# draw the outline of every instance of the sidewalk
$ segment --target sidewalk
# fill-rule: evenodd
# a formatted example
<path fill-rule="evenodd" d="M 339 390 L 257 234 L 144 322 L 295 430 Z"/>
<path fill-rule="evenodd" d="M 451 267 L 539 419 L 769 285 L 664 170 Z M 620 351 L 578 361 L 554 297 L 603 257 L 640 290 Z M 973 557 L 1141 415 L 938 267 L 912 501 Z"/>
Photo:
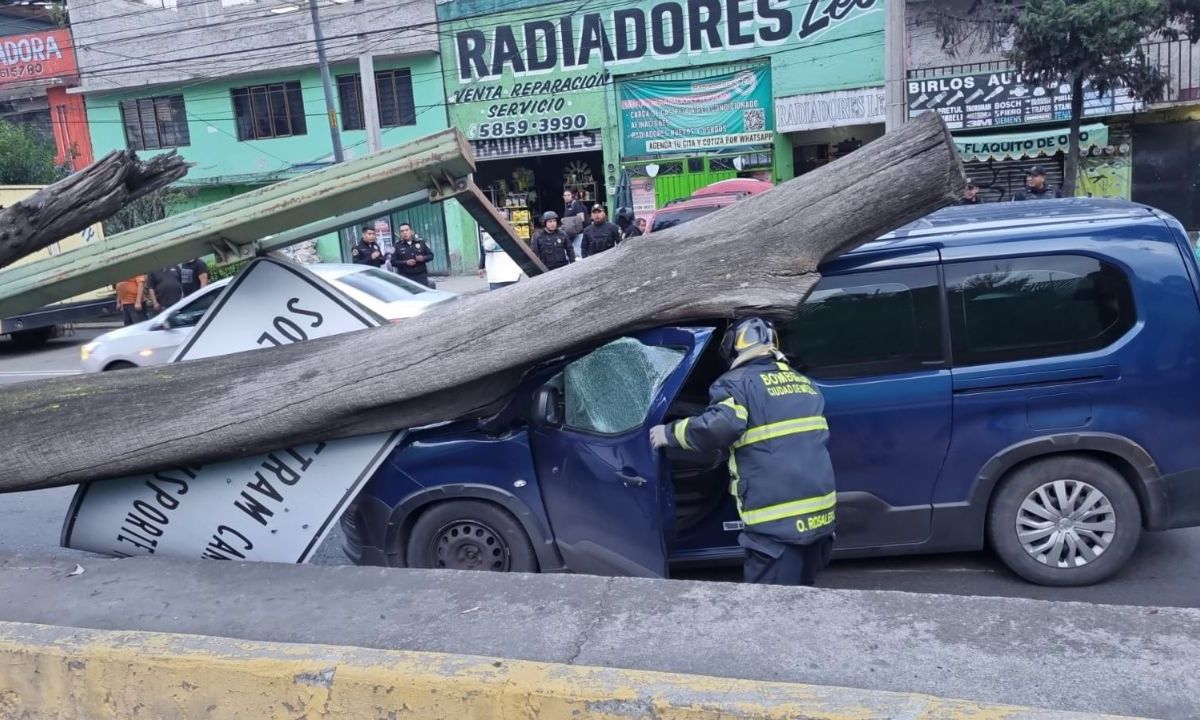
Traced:
<path fill-rule="evenodd" d="M 78 560 L 85 572 L 73 575 L 76 559 L 0 556 L 0 621 L 95 629 L 214 636 L 255 642 L 315 644 L 392 651 L 444 653 L 554 664 L 892 692 L 1079 712 L 1188 719 L 1200 716 L 1200 610 L 1155 609 L 1016 599 L 773 587 L 710 582 L 613 578 L 566 574 L 530 575 L 198 561 L 86 558 Z"/>

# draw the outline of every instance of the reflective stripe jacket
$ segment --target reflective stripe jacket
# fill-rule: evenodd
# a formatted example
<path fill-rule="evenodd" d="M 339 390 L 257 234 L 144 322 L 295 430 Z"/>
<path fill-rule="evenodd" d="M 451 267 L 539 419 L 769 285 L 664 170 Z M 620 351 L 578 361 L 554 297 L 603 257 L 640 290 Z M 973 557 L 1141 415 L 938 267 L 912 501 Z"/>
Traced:
<path fill-rule="evenodd" d="M 747 531 L 768 536 L 784 543 L 807 544 L 834 532 L 836 495 L 832 464 L 827 450 L 828 426 L 823 416 L 824 398 L 812 383 L 785 363 L 769 356 L 748 362 L 727 372 L 710 387 L 710 405 L 701 415 L 678 421 L 668 428 L 668 442 L 675 447 L 709 452 L 727 447 L 730 451 L 731 492 L 736 496 L 739 512 Z"/>

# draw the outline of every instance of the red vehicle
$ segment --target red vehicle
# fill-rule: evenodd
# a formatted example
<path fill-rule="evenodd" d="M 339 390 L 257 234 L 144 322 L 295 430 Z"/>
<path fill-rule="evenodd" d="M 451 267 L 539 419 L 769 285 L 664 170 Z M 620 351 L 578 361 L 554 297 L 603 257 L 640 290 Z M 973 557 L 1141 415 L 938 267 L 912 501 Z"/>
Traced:
<path fill-rule="evenodd" d="M 734 178 L 713 183 L 697 190 L 688 198 L 670 202 L 668 205 L 650 214 L 647 218 L 647 233 L 659 231 L 697 219 L 747 197 L 761 193 L 773 187 L 771 183 L 759 180 L 744 178 Z"/>

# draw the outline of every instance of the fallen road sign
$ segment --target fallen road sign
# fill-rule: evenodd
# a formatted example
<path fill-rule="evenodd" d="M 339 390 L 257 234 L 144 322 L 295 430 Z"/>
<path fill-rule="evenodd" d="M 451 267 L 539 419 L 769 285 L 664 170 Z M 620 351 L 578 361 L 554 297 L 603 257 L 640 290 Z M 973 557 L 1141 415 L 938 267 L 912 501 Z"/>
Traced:
<path fill-rule="evenodd" d="M 80 485 L 68 512 L 61 539 L 64 547 L 118 556 L 149 555 L 304 563 L 324 538 L 334 522 L 404 434 L 398 431 L 299 445 L 256 456 L 197 467 L 186 467 Z M 262 257 L 252 262 L 223 292 L 172 361 L 176 362 L 298 342 L 378 326 L 384 320 L 354 303 L 301 265 Z"/>

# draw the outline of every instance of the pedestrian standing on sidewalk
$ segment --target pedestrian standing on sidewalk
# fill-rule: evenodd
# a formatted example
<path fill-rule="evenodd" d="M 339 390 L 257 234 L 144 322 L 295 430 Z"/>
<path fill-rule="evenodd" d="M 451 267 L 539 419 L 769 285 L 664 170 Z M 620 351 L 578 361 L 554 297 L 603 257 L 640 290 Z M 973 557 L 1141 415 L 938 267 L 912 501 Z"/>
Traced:
<path fill-rule="evenodd" d="M 480 244 L 479 276 L 488 278 L 489 290 L 494 290 L 516 283 L 520 278 L 522 273 L 520 268 L 517 264 L 497 242 L 485 231 L 481 231 L 482 236 Z"/>
<path fill-rule="evenodd" d="M 974 182 L 968 179 L 967 185 L 963 197 L 958 204 L 963 205 L 977 205 L 982 203 L 979 197 L 979 188 Z"/>
<path fill-rule="evenodd" d="M 572 190 L 564 190 L 563 196 L 564 204 L 564 211 L 560 224 L 561 229 L 567 234 L 573 245 L 573 253 L 576 258 L 580 255 L 584 228 L 587 223 L 587 211 L 583 203 L 577 199 Z"/>
<path fill-rule="evenodd" d="M 730 369 L 710 386 L 710 406 L 700 415 L 651 428 L 650 443 L 654 449 L 675 448 L 703 453 L 726 449 L 730 452 L 731 488 L 744 527 L 738 541 L 745 550 L 744 581 L 752 583 L 811 586 L 830 560 L 835 526 L 836 492 L 833 468 L 827 445 L 829 436 L 822 395 L 809 379 L 793 370 L 777 348 L 774 326 L 759 317 L 749 317 L 731 324 L 719 348 Z"/>
<path fill-rule="evenodd" d="M 643 236 L 645 233 L 647 223 L 645 218 L 636 218 L 625 234 L 625 239 Z"/>
<path fill-rule="evenodd" d="M 400 239 L 390 258 L 391 264 L 398 274 L 428 287 L 433 287 L 428 276 L 427 263 L 434 259 L 434 254 L 432 250 L 420 237 L 416 235 L 411 225 L 407 223 L 400 223 L 399 228 Z"/>
<path fill-rule="evenodd" d="M 385 259 L 383 251 L 377 243 L 376 231 L 374 227 L 364 225 L 360 241 L 352 248 L 352 263 L 361 264 L 379 268 L 384 265 Z"/>
<path fill-rule="evenodd" d="M 208 284 L 208 266 L 202 259 L 192 258 L 180 266 L 180 279 L 185 297 L 202 288 Z"/>
<path fill-rule="evenodd" d="M 139 275 L 116 284 L 116 297 L 118 311 L 123 315 L 123 322 L 125 326 L 144 321 L 147 317 L 143 310 L 141 297 L 146 279 L 146 275 Z"/>
<path fill-rule="evenodd" d="M 180 280 L 180 272 L 178 266 L 169 266 L 150 272 L 145 286 L 150 290 L 151 303 L 153 310 L 152 315 L 157 315 L 167 308 L 179 302 L 183 297 L 183 289 Z"/>
<path fill-rule="evenodd" d="M 559 228 L 559 217 L 554 211 L 547 211 L 540 217 L 544 226 L 535 233 L 532 245 L 535 253 L 548 270 L 553 270 L 567 265 L 575 261 L 575 257 L 572 241 L 564 231 Z"/>
<path fill-rule="evenodd" d="M 1023 201 L 1053 199 L 1063 198 L 1061 191 L 1047 183 L 1045 171 L 1039 166 L 1035 165 L 1030 169 L 1026 179 L 1026 185 L 1025 189 L 1016 193 L 1012 201 Z"/>
<path fill-rule="evenodd" d="M 586 258 L 611 249 L 620 243 L 622 238 L 619 228 L 607 219 L 607 210 L 603 205 L 598 203 L 591 209 L 592 223 L 584 231 L 584 237 L 582 243 L 582 257 Z"/>

